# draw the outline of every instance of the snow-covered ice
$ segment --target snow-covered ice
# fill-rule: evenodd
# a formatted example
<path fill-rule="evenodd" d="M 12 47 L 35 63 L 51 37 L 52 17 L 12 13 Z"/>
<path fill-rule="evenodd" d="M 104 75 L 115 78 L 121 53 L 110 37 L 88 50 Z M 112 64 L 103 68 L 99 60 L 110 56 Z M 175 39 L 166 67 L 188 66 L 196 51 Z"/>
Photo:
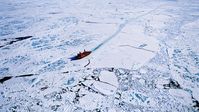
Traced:
<path fill-rule="evenodd" d="M 5 112 L 20 112 L 35 111 L 40 112 L 44 111 L 71 112 L 174 112 L 195 112 L 199 111 L 199 29 L 199 0 L 30 0 L 1 0 L 0 3 L 0 102 L 0 111 Z M 70 58 L 85 50 L 93 52 L 83 59 L 70 61 Z"/>

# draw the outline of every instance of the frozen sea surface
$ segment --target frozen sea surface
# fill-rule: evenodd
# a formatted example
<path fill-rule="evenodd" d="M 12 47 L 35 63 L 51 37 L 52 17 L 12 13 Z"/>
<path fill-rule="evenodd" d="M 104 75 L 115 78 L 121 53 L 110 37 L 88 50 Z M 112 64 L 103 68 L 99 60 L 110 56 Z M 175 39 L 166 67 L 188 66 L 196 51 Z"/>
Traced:
<path fill-rule="evenodd" d="M 199 111 L 199 8 L 199 0 L 95 0 L 1 0 L 0 3 L 0 112 L 40 112 L 44 111 L 49 112 L 53 111 L 62 112 L 195 112 Z M 69 58 L 84 50 L 93 51 L 90 55 L 80 60 L 71 61 Z"/>

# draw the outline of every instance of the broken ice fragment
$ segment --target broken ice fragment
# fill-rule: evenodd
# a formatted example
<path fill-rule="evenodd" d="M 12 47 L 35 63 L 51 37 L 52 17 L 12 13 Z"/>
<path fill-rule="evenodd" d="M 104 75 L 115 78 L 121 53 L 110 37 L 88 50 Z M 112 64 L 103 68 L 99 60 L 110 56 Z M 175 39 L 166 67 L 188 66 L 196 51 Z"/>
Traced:
<path fill-rule="evenodd" d="M 141 94 L 135 93 L 135 96 L 143 102 L 145 102 L 146 101 L 148 97 L 145 96 Z"/>
<path fill-rule="evenodd" d="M 109 95 L 114 94 L 118 87 L 119 86 L 117 78 L 115 74 L 113 73 L 115 72 L 103 71 L 100 73 L 99 79 L 100 80 L 93 83 L 94 87 L 104 94 Z"/>
<path fill-rule="evenodd" d="M 68 79 L 65 84 L 68 85 L 70 85 L 75 81 L 73 76 L 72 78 Z"/>
<path fill-rule="evenodd" d="M 75 85 L 77 81 L 76 77 L 71 76 L 71 77 L 66 78 L 64 81 L 64 85 L 69 86 L 74 86 Z"/>

